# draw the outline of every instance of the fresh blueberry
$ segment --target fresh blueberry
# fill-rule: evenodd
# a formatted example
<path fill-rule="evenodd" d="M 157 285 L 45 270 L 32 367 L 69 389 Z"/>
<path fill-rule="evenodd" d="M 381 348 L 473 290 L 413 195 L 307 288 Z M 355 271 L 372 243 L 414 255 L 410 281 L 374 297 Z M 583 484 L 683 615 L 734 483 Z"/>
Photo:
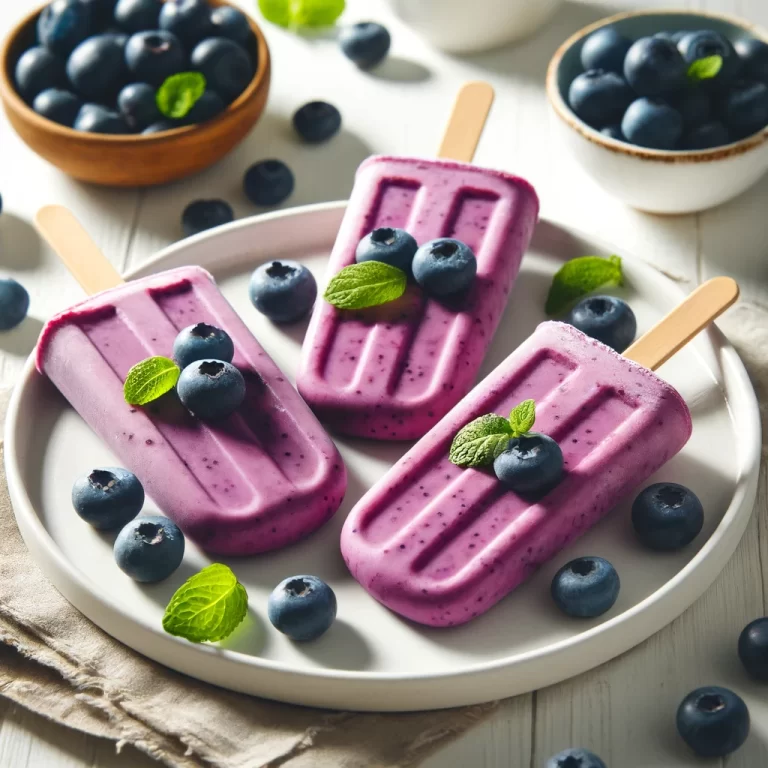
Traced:
<path fill-rule="evenodd" d="M 193 200 L 184 210 L 182 214 L 182 230 L 185 237 L 191 236 L 215 227 L 232 222 L 234 218 L 233 208 L 225 201 L 220 199 Z M 217 355 L 212 354 L 204 356 L 220 359 Z M 226 361 L 232 361 L 230 356 Z"/>
<path fill-rule="evenodd" d="M 644 37 L 634 42 L 627 54 L 624 64 L 624 77 L 638 95 L 652 97 L 680 90 L 687 85 L 687 65 L 677 47 L 672 41 L 656 37 Z"/>
<path fill-rule="evenodd" d="M 26 318 L 29 307 L 30 300 L 28 292 L 22 285 L 12 278 L 0 279 L 0 331 L 6 331 L 15 328 Z"/>
<path fill-rule="evenodd" d="M 758 39 L 750 37 L 743 37 L 734 44 L 735 49 L 742 63 L 742 74 L 746 79 L 755 80 L 768 84 L 768 44 Z"/>
<path fill-rule="evenodd" d="M 125 525 L 117 536 L 114 545 L 114 556 L 118 567 L 135 581 L 145 583 L 157 582 L 170 576 L 178 567 L 182 561 L 185 547 L 185 539 L 180 529 L 170 519 L 160 516 L 142 516 L 131 521 Z"/>
<path fill-rule="evenodd" d="M 117 102 L 118 108 L 124 119 L 131 129 L 138 131 L 142 131 L 151 125 L 163 119 L 156 102 L 156 89 L 146 83 L 133 83 L 123 88 L 118 95 Z"/>
<path fill-rule="evenodd" d="M 91 28 L 94 32 L 103 30 L 113 22 L 114 11 L 117 0 L 79 0 L 80 3 L 87 7 L 91 22 Z"/>
<path fill-rule="evenodd" d="M 268 597 L 268 615 L 271 623 L 280 631 L 295 641 L 310 641 L 318 638 L 327 631 L 335 620 L 337 609 L 336 597 L 330 586 L 316 576 L 301 575 L 288 578 L 281 582 Z"/>
<path fill-rule="evenodd" d="M 126 469 L 114 467 L 95 468 L 88 474 L 77 479 L 72 487 L 72 503 L 78 515 L 93 527 L 100 530 L 110 530 L 121 528 L 138 515 L 144 504 L 145 492 L 138 478 Z"/>
<path fill-rule="evenodd" d="M 288 323 L 297 321 L 309 313 L 317 297 L 317 285 L 314 277 L 307 267 L 295 261 L 281 260 L 263 264 L 255 270 L 250 280 L 249 293 L 251 301 L 256 309 L 275 323 Z"/>
<path fill-rule="evenodd" d="M 668 94 L 665 98 L 666 102 L 681 114 L 686 129 L 691 129 L 711 119 L 712 111 L 712 101 L 705 88 L 693 86 L 674 94 Z"/>
<path fill-rule="evenodd" d="M 732 138 L 737 140 L 744 138 L 760 131 L 768 125 L 768 85 L 760 82 L 739 81 L 731 86 L 724 96 L 720 105 L 721 114 Z"/>
<path fill-rule="evenodd" d="M 2 195 L 0 195 L 0 215 L 2 212 L 3 206 L 3 202 Z"/>
<path fill-rule="evenodd" d="M 620 124 L 612 124 L 601 129 L 601 133 L 606 136 L 615 140 L 622 141 L 626 141 L 626 140 L 621 130 Z"/>
<path fill-rule="evenodd" d="M 477 261 L 474 253 L 464 242 L 451 238 L 439 238 L 426 243 L 419 248 L 413 258 L 412 269 L 415 280 L 429 295 L 445 297 L 459 294 L 469 289 L 475 278 L 477 270 Z"/>
<path fill-rule="evenodd" d="M 569 313 L 567 321 L 582 332 L 621 353 L 633 342 L 636 334 L 637 327 L 635 315 L 627 303 L 617 297 L 599 295 L 588 297 L 580 301 Z"/>
<path fill-rule="evenodd" d="M 245 173 L 243 183 L 245 193 L 249 200 L 256 205 L 266 207 L 278 205 L 290 196 L 294 188 L 294 178 L 293 174 L 286 164 L 276 159 L 267 159 L 254 164 Z"/>
<path fill-rule="evenodd" d="M 238 369 L 229 362 L 214 359 L 198 360 L 182 370 L 177 385 L 177 392 L 182 403 L 197 417 L 204 420 L 214 420 L 226 417 L 232 413 L 242 404 L 246 389 L 244 378 Z"/>
<path fill-rule="evenodd" d="M 768 681 L 768 617 L 755 620 L 746 626 L 740 635 L 738 645 L 738 652 L 742 663 L 750 676 L 757 680 Z"/>
<path fill-rule="evenodd" d="M 622 130 L 628 141 L 639 146 L 662 150 L 672 150 L 677 148 L 683 135 L 683 119 L 680 113 L 663 100 L 642 97 L 634 101 L 628 108 L 622 120 Z"/>
<path fill-rule="evenodd" d="M 663 30 L 656 33 L 652 37 L 674 41 L 675 41 L 674 37 L 676 33 L 669 30 Z"/>
<path fill-rule="evenodd" d="M 137 33 L 130 37 L 125 49 L 125 57 L 128 68 L 135 79 L 159 87 L 167 77 L 185 70 L 187 66 L 187 58 L 181 43 L 175 35 L 166 31 L 146 31 Z"/>
<path fill-rule="evenodd" d="M 178 124 L 170 120 L 161 120 L 150 125 L 142 131 L 142 135 L 148 135 L 165 132 L 180 127 Z"/>
<path fill-rule="evenodd" d="M 632 507 L 632 523 L 638 539 L 646 546 L 655 550 L 672 551 L 686 546 L 692 542 L 702 529 L 704 521 L 704 513 L 702 504 L 696 495 L 686 487 L 675 483 L 658 483 L 645 488 L 636 498 Z"/>
<path fill-rule="evenodd" d="M 671 39 L 676 45 L 687 35 L 691 33 L 691 30 L 679 30 L 671 33 Z"/>
<path fill-rule="evenodd" d="M 618 597 L 620 589 L 620 579 L 612 564 L 600 557 L 581 557 L 569 562 L 559 570 L 552 581 L 551 590 L 552 597 L 560 609 L 569 616 L 581 618 L 592 618 L 602 615 L 612 608 Z"/>
<path fill-rule="evenodd" d="M 321 101 L 312 101 L 299 108 L 293 115 L 293 125 L 297 133 L 306 141 L 312 143 L 318 143 L 329 139 L 339 131 L 341 124 L 341 116 L 339 110 L 331 104 Z"/>
<path fill-rule="evenodd" d="M 163 5 L 162 0 L 118 0 L 114 12 L 114 19 L 120 28 L 131 34 L 139 32 L 158 29 L 159 16 Z"/>
<path fill-rule="evenodd" d="M 725 688 L 714 686 L 695 689 L 684 698 L 677 712 L 677 729 L 683 739 L 696 754 L 702 757 L 723 757 L 739 749 L 747 739 L 750 729 L 750 717 L 746 704 L 737 694 Z"/>
<path fill-rule="evenodd" d="M 92 133 L 115 134 L 126 134 L 132 132 L 120 113 L 111 110 L 99 104 L 86 103 L 80 110 L 73 126 L 75 130 Z"/>
<path fill-rule="evenodd" d="M 723 35 L 713 30 L 699 30 L 685 35 L 678 41 L 677 46 L 687 65 L 701 59 L 716 55 L 720 56 L 723 61 L 722 68 L 713 80 L 720 84 L 727 84 L 738 74 L 741 67 L 741 63 L 732 43 Z"/>
<path fill-rule="evenodd" d="M 62 62 L 44 46 L 35 46 L 25 51 L 18 60 L 15 69 L 15 82 L 20 95 L 27 101 L 31 103 L 40 92 L 49 88 L 66 87 L 66 79 Z"/>
<path fill-rule="evenodd" d="M 617 73 L 598 70 L 591 70 L 578 75 L 569 86 L 568 101 L 575 114 L 592 127 L 600 128 L 620 121 L 627 108 L 635 96 L 624 79 Z"/>
<path fill-rule="evenodd" d="M 244 48 L 231 40 L 219 37 L 210 37 L 199 43 L 194 49 L 191 55 L 192 68 L 199 71 L 205 76 L 208 87 L 215 91 L 228 103 L 234 101 L 247 87 L 254 75 L 253 65 L 250 57 Z"/>
<path fill-rule="evenodd" d="M 387 28 L 377 22 L 361 22 L 345 27 L 340 31 L 338 39 L 342 52 L 361 69 L 369 69 L 381 62 L 387 56 L 391 43 L 391 38 Z"/>
<path fill-rule="evenodd" d="M 59 57 L 67 57 L 75 47 L 89 35 L 91 28 L 91 21 L 89 8 L 79 0 L 54 0 L 50 4 L 44 7 L 37 21 L 37 29 L 38 41 Z"/>
<path fill-rule="evenodd" d="M 220 6 L 211 12 L 210 19 L 213 36 L 227 38 L 245 47 L 251 44 L 253 34 L 247 16 L 236 8 L 229 6 Z"/>
<path fill-rule="evenodd" d="M 562 452 L 558 444 L 551 438 L 545 435 L 534 433 L 510 439 L 504 452 L 496 458 L 493 465 L 496 476 L 503 484 L 518 494 L 525 496 L 542 496 L 554 488 L 562 478 L 564 465 Z"/>
<path fill-rule="evenodd" d="M 721 146 L 728 144 L 730 140 L 727 128 L 719 121 L 714 120 L 702 124 L 693 128 L 684 135 L 682 144 L 684 148 L 690 150 L 703 150 Z"/>
<path fill-rule="evenodd" d="M 206 0 L 168 0 L 163 5 L 159 18 L 159 28 L 173 34 L 180 40 L 187 49 L 191 49 L 204 38 L 213 34 L 210 19 L 211 10 Z"/>
<path fill-rule="evenodd" d="M 195 362 L 207 359 L 213 359 L 231 363 L 234 355 L 234 345 L 229 335 L 224 331 L 214 326 L 204 323 L 198 323 L 187 327 L 178 334 L 173 345 L 173 357 L 179 367 L 183 369 Z"/>
<path fill-rule="evenodd" d="M 375 229 L 361 240 L 356 249 L 356 262 L 375 261 L 385 263 L 398 268 L 407 273 L 411 273 L 413 259 L 418 247 L 416 240 L 407 232 L 402 229 L 385 227 Z"/>
<path fill-rule="evenodd" d="M 214 118 L 226 109 L 226 105 L 222 98 L 214 91 L 206 89 L 181 121 L 185 125 L 193 125 L 203 123 Z"/>
<path fill-rule="evenodd" d="M 33 108 L 35 112 L 48 119 L 71 128 L 82 106 L 81 100 L 74 94 L 64 89 L 51 88 L 43 91 L 36 96 L 33 103 Z"/>
<path fill-rule="evenodd" d="M 577 748 L 575 749 L 567 749 L 552 757 L 547 761 L 546 768 L 607 768 L 603 760 L 593 753 L 585 749 Z"/>
<path fill-rule="evenodd" d="M 584 70 L 599 70 L 615 72 L 621 74 L 623 73 L 623 65 L 625 57 L 632 44 L 631 40 L 618 33 L 614 27 L 608 26 L 600 29 L 590 35 L 585 41 L 581 51 L 581 62 Z"/>
<path fill-rule="evenodd" d="M 106 34 L 90 37 L 75 48 L 68 60 L 66 68 L 67 75 L 78 93 L 87 100 L 109 105 L 126 83 L 128 73 L 125 58 L 125 45 L 122 38 L 116 35 Z"/>

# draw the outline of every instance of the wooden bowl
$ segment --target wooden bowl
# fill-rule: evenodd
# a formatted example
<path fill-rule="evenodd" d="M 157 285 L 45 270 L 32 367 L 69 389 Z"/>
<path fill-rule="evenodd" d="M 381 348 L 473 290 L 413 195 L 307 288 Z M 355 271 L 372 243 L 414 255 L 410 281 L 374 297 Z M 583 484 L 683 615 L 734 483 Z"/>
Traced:
<path fill-rule="evenodd" d="M 37 114 L 28 106 L 15 89 L 14 74 L 16 63 L 23 52 L 34 43 L 36 20 L 43 8 L 39 8 L 21 21 L 8 35 L 0 52 L 0 97 L 11 124 L 22 139 L 33 151 L 74 178 L 98 184 L 123 187 L 148 186 L 165 183 L 193 174 L 215 163 L 244 139 L 260 116 L 265 106 L 270 84 L 270 56 L 268 46 L 260 28 L 253 20 L 248 19 L 256 41 L 257 71 L 249 86 L 227 109 L 215 118 L 204 123 L 148 135 L 113 135 L 82 132 L 60 125 Z M 228 4 L 218 0 L 208 0 L 214 7 Z"/>

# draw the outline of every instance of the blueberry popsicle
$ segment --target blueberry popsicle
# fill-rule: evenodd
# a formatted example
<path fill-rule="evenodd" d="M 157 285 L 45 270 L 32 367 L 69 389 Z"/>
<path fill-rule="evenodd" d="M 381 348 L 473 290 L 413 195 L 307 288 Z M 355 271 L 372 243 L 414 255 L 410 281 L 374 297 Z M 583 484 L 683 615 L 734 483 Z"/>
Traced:
<path fill-rule="evenodd" d="M 182 267 L 125 284 L 92 244 L 77 245 L 88 237 L 65 209 L 50 207 L 38 214 L 38 225 L 65 259 L 64 250 L 80 259 L 90 250 L 85 289 L 100 292 L 51 319 L 44 328 L 36 351 L 38 371 L 48 376 L 83 418 L 142 483 L 156 505 L 204 549 L 217 554 L 245 555 L 277 549 L 304 537 L 328 520 L 338 508 L 346 490 L 346 472 L 338 451 L 311 411 L 216 287 L 212 277 L 200 267 Z M 141 360 L 158 355 L 169 357 L 178 331 L 199 321 L 224 329 L 235 343 L 234 363 L 246 380 L 246 400 L 231 416 L 220 422 L 206 423 L 190 415 L 173 392 L 143 407 L 130 406 L 124 399 L 123 383 L 130 368 Z M 59 229 L 66 226 L 67 242 L 62 245 Z"/>
<path fill-rule="evenodd" d="M 340 548 L 351 573 L 371 595 L 395 612 L 430 627 L 459 625 L 485 612 L 566 546 L 594 525 L 622 499 L 682 449 L 692 433 L 691 414 L 680 395 L 652 371 L 706 323 L 736 299 L 739 290 L 732 281 L 721 277 L 705 285 L 674 313 L 621 356 L 571 326 L 555 322 L 546 322 L 420 441 L 357 503 L 345 523 Z M 552 437 L 562 449 L 565 472 L 560 484 L 538 501 L 527 500 L 504 487 L 490 471 L 460 468 L 449 461 L 450 443 L 461 428 L 486 413 L 505 414 L 527 398 L 536 401 L 536 431 Z"/>
<path fill-rule="evenodd" d="M 499 322 L 538 217 L 538 199 L 531 185 L 519 177 L 446 158 L 471 158 L 493 95 L 489 86 L 473 82 L 459 96 L 438 160 L 377 156 L 365 160 L 357 171 L 353 192 L 330 259 L 328 272 L 331 276 L 355 262 L 356 247 L 365 234 L 382 227 L 407 230 L 419 244 L 444 236 L 464 241 L 477 257 L 477 275 L 469 293 L 458 305 L 427 297 L 415 286 L 391 305 L 358 311 L 340 310 L 321 300 L 316 305 L 304 344 L 297 387 L 318 416 L 336 432 L 379 440 L 419 439 L 470 390 Z M 462 118 L 468 115 L 476 120 L 469 130 Z M 470 136 L 469 149 L 462 141 Z"/>

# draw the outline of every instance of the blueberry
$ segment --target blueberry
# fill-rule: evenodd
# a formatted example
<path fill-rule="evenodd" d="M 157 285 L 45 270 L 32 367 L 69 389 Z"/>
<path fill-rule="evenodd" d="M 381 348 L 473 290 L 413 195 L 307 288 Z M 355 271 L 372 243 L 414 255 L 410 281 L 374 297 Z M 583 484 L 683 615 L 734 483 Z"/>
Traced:
<path fill-rule="evenodd" d="M 213 34 L 210 19 L 211 10 L 206 0 L 168 0 L 163 5 L 159 18 L 159 25 L 160 29 L 173 33 L 183 44 L 187 49 L 191 49 L 204 38 Z"/>
<path fill-rule="evenodd" d="M 738 73 L 741 68 L 741 64 L 737 54 L 731 42 L 723 35 L 713 30 L 700 30 L 683 35 L 677 44 L 679 51 L 688 65 L 700 59 L 716 55 L 720 56 L 723 60 L 722 68 L 713 80 L 720 84 L 728 84 Z"/>
<path fill-rule="evenodd" d="M 744 138 L 760 131 L 768 124 L 768 85 L 760 82 L 740 81 L 731 86 L 722 99 L 720 106 L 720 112 L 732 138 L 736 140 Z"/>
<path fill-rule="evenodd" d="M 671 33 L 671 39 L 676 45 L 687 35 L 692 32 L 689 30 L 679 30 Z"/>
<path fill-rule="evenodd" d="M 0 331 L 6 331 L 15 328 L 26 318 L 29 307 L 30 300 L 28 292 L 22 285 L 12 278 L 0 279 Z"/>
<path fill-rule="evenodd" d="M 118 95 L 117 102 L 119 111 L 130 128 L 137 131 L 142 131 L 151 125 L 163 119 L 156 102 L 156 89 L 146 83 L 133 83 L 123 88 Z"/>
<path fill-rule="evenodd" d="M 110 104 L 125 84 L 128 74 L 125 58 L 125 45 L 122 38 L 116 35 L 105 34 L 90 37 L 75 48 L 68 60 L 66 67 L 67 75 L 78 93 L 87 100 L 104 104 Z"/>
<path fill-rule="evenodd" d="M 227 38 L 245 47 L 251 44 L 253 34 L 247 16 L 236 8 L 229 6 L 220 6 L 211 12 L 210 19 L 213 36 Z"/>
<path fill-rule="evenodd" d="M 170 576 L 179 566 L 183 558 L 185 546 L 185 539 L 180 529 L 168 518 L 153 515 L 136 518 L 123 527 L 114 543 L 114 556 L 118 567 L 134 580 L 143 583 L 157 582 Z"/>
<path fill-rule="evenodd" d="M 322 101 L 312 101 L 299 108 L 293 115 L 293 125 L 297 133 L 306 141 L 312 143 L 318 143 L 329 139 L 339 131 L 341 124 L 341 116 L 337 107 Z"/>
<path fill-rule="evenodd" d="M 495 459 L 493 467 L 497 478 L 506 486 L 518 494 L 525 496 L 542 496 L 554 488 L 562 478 L 564 465 L 562 452 L 558 444 L 551 438 L 545 435 L 534 433 L 510 439 L 504 452 Z"/>
<path fill-rule="evenodd" d="M 3 206 L 3 202 L 2 195 L 0 195 L 0 215 L 2 212 Z"/>
<path fill-rule="evenodd" d="M 173 356 L 179 367 L 183 369 L 195 362 L 210 359 L 231 362 L 234 355 L 234 345 L 232 340 L 226 332 L 214 326 L 204 323 L 197 323 L 182 330 L 177 336 L 173 345 Z"/>
<path fill-rule="evenodd" d="M 181 43 L 175 35 L 166 31 L 146 31 L 137 33 L 130 37 L 125 49 L 125 57 L 128 68 L 135 79 L 159 87 L 170 76 L 185 70 L 187 66 L 187 58 Z"/>
<path fill-rule="evenodd" d="M 191 236 L 215 227 L 232 222 L 234 218 L 233 208 L 225 201 L 220 199 L 195 200 L 187 206 L 182 213 L 182 230 L 185 237 Z M 224 359 L 212 354 L 206 356 Z"/>
<path fill-rule="evenodd" d="M 122 115 L 99 104 L 86 103 L 80 110 L 73 126 L 75 130 L 92 133 L 115 134 L 126 134 L 132 132 Z"/>
<path fill-rule="evenodd" d="M 336 617 L 337 607 L 336 597 L 330 586 L 316 576 L 301 575 L 288 578 L 281 582 L 270 595 L 268 601 L 268 615 L 271 623 L 280 631 L 295 641 L 309 641 L 317 639 L 329 629 Z"/>
<path fill-rule="evenodd" d="M 693 86 L 674 94 L 669 94 L 665 97 L 665 101 L 679 112 L 683 119 L 684 126 L 688 129 L 694 128 L 711 119 L 712 111 L 712 101 L 705 88 Z"/>
<path fill-rule="evenodd" d="M 552 597 L 560 609 L 569 616 L 581 618 L 592 618 L 602 615 L 612 608 L 618 597 L 620 589 L 620 579 L 612 564 L 600 557 L 581 557 L 569 562 L 559 570 L 552 581 L 551 590 Z"/>
<path fill-rule="evenodd" d="M 238 369 L 229 362 L 214 359 L 198 360 L 184 368 L 177 383 L 177 392 L 182 403 L 197 417 L 204 420 L 214 420 L 226 417 L 232 413 L 242 404 L 246 390 L 244 378 Z"/>
<path fill-rule="evenodd" d="M 77 479 L 72 487 L 72 503 L 78 515 L 97 530 L 111 530 L 123 527 L 138 515 L 144 505 L 145 493 L 139 479 L 126 469 L 114 467 L 95 468 L 88 474 Z"/>
<path fill-rule="evenodd" d="M 581 62 L 584 70 L 590 70 L 597 69 L 622 74 L 624 59 L 633 42 L 617 32 L 615 28 L 608 26 L 600 29 L 590 35 L 585 41 L 581 51 Z"/>
<path fill-rule="evenodd" d="M 622 141 L 626 141 L 626 140 L 621 130 L 620 124 L 612 124 L 601 129 L 601 133 L 606 136 L 615 140 Z"/>
<path fill-rule="evenodd" d="M 638 539 L 646 546 L 652 549 L 666 551 L 677 550 L 690 544 L 702 530 L 704 519 L 703 507 L 697 496 L 686 487 L 675 483 L 659 483 L 646 487 L 636 498 L 632 507 L 632 523 Z"/>
<path fill-rule="evenodd" d="M 475 278 L 477 270 L 477 261 L 474 253 L 465 243 L 452 238 L 439 238 L 426 243 L 419 248 L 413 258 L 412 269 L 415 280 L 428 294 L 443 297 L 459 294 L 469 289 Z"/>
<path fill-rule="evenodd" d="M 113 18 L 116 0 L 78 0 L 81 4 L 87 7 L 91 22 L 91 28 L 94 32 L 103 30 L 113 22 Z"/>
<path fill-rule="evenodd" d="M 357 246 L 355 256 L 356 262 L 375 261 L 385 263 L 398 268 L 409 274 L 411 273 L 413 259 L 418 247 L 416 240 L 405 230 L 395 228 L 383 227 L 374 230 L 363 238 Z"/>
<path fill-rule="evenodd" d="M 31 103 L 40 92 L 49 88 L 66 87 L 66 79 L 62 62 L 44 46 L 35 46 L 25 51 L 18 60 L 15 69 L 15 82 L 20 95 L 26 100 Z"/>
<path fill-rule="evenodd" d="M 578 75 L 569 86 L 568 101 L 575 114 L 589 125 L 598 128 L 619 122 L 634 96 L 624 79 L 619 74 L 597 70 L 591 70 Z"/>
<path fill-rule="evenodd" d="M 150 125 L 142 131 L 142 135 L 148 135 L 165 132 L 180 127 L 178 124 L 170 120 L 161 120 Z"/>
<path fill-rule="evenodd" d="M 768 44 L 761 40 L 750 37 L 743 37 L 734 44 L 735 49 L 742 63 L 742 76 L 751 80 L 756 80 L 768 84 Z"/>
<path fill-rule="evenodd" d="M 652 36 L 656 38 L 664 39 L 676 42 L 675 37 L 675 33 L 669 30 L 663 30 L 656 33 Z"/>
<path fill-rule="evenodd" d="M 607 768 L 605 763 L 595 754 L 585 749 L 577 748 L 575 749 L 567 749 L 552 757 L 547 761 L 546 768 Z"/>
<path fill-rule="evenodd" d="M 131 34 L 142 31 L 154 30 L 158 28 L 159 17 L 162 6 L 162 0 L 118 0 L 114 12 L 114 19 L 120 28 Z"/>
<path fill-rule="evenodd" d="M 381 62 L 387 56 L 391 43 L 391 38 L 387 28 L 376 22 L 360 22 L 341 29 L 338 39 L 342 52 L 361 69 L 369 69 Z"/>
<path fill-rule="evenodd" d="M 191 55 L 192 68 L 199 71 L 205 76 L 208 87 L 215 91 L 228 103 L 234 101 L 247 87 L 254 75 L 253 65 L 250 57 L 243 47 L 229 39 L 218 37 L 210 37 L 199 43 L 194 49 Z"/>
<path fill-rule="evenodd" d="M 693 128 L 684 135 L 683 140 L 683 148 L 690 150 L 703 150 L 725 145 L 730 143 L 730 139 L 727 128 L 719 121 L 714 120 L 702 124 Z"/>
<path fill-rule="evenodd" d="M 317 285 L 314 277 L 307 267 L 295 261 L 281 260 L 263 264 L 255 270 L 250 280 L 249 293 L 251 301 L 256 309 L 275 323 L 288 323 L 297 321 L 309 313 L 317 297 Z"/>
<path fill-rule="evenodd" d="M 33 108 L 35 112 L 48 119 L 71 128 L 82 106 L 81 100 L 74 94 L 69 91 L 57 88 L 51 88 L 43 91 L 36 96 L 33 103 Z"/>
<path fill-rule="evenodd" d="M 672 41 L 656 37 L 644 37 L 634 42 L 627 54 L 624 64 L 624 73 L 626 80 L 638 95 L 652 97 L 680 90 L 687 85 L 687 65 L 677 47 Z"/>
<path fill-rule="evenodd" d="M 680 113 L 663 100 L 642 97 L 636 100 L 629 106 L 622 120 L 622 130 L 628 141 L 639 146 L 662 150 L 672 150 L 677 148 L 683 135 L 683 119 Z"/>
<path fill-rule="evenodd" d="M 294 178 L 293 174 L 286 164 L 276 159 L 267 159 L 254 164 L 245 173 L 243 183 L 245 194 L 252 203 L 264 207 L 275 206 L 287 199 L 294 190 Z"/>
<path fill-rule="evenodd" d="M 569 313 L 567 321 L 582 332 L 621 353 L 633 342 L 636 334 L 637 327 L 635 315 L 627 303 L 616 297 L 599 295 L 588 297 L 580 301 Z"/>
<path fill-rule="evenodd" d="M 214 118 L 226 109 L 226 105 L 222 98 L 214 91 L 210 90 L 205 90 L 201 96 L 195 103 L 190 110 L 181 121 L 185 125 L 192 125 L 206 122 Z"/>
<path fill-rule="evenodd" d="M 768 681 L 768 617 L 755 620 L 745 627 L 739 638 L 738 651 L 741 661 L 749 675 L 757 680 Z"/>
<path fill-rule="evenodd" d="M 696 754 L 702 757 L 723 757 L 733 752 L 743 745 L 749 735 L 750 727 L 750 717 L 746 704 L 737 694 L 725 688 L 714 686 L 697 688 L 684 698 L 677 712 L 677 729 L 683 739 Z"/>
<path fill-rule="evenodd" d="M 90 8 L 79 0 L 54 0 L 50 4 L 44 7 L 37 21 L 37 33 L 39 42 L 55 54 L 61 57 L 67 57 L 75 47 L 89 35 L 91 28 Z"/>

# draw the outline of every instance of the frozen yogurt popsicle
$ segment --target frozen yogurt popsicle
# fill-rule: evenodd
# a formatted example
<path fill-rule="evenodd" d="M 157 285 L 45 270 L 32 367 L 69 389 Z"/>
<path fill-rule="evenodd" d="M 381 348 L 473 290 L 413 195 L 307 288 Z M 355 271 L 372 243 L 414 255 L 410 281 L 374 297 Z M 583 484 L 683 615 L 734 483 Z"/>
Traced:
<path fill-rule="evenodd" d="M 339 310 L 324 301 L 317 302 L 306 337 L 296 386 L 321 420 L 339 433 L 381 440 L 417 439 L 425 434 L 470 390 L 501 317 L 537 219 L 539 203 L 531 184 L 513 175 L 445 159 L 434 160 L 376 156 L 364 161 L 358 170 L 352 195 L 330 259 L 328 274 L 333 275 L 354 262 L 358 241 L 374 229 L 385 227 L 406 229 L 420 244 L 439 237 L 453 237 L 466 243 L 476 254 L 478 271 L 469 295 L 455 305 L 427 297 L 415 286 L 400 300 L 389 305 L 358 311 Z M 448 139 L 463 115 L 478 108 L 460 96 L 441 154 L 462 155 L 460 148 Z M 463 155 L 471 157 L 475 144 Z M 478 138 L 484 119 L 476 126 Z"/>
<path fill-rule="evenodd" d="M 417 622 L 433 626 L 459 625 L 485 612 L 567 545 L 593 526 L 623 498 L 683 448 L 692 433 L 691 415 L 679 393 L 650 370 L 563 323 L 546 322 L 421 440 L 358 502 L 345 522 L 340 548 L 351 573 L 372 596 L 394 611 Z M 527 398 L 536 401 L 537 418 L 534 429 L 555 439 L 563 452 L 565 473 L 559 485 L 538 501 L 527 500 L 506 489 L 489 470 L 459 468 L 449 461 L 449 448 L 456 433 L 469 422 L 487 413 L 506 414 Z M 624 353 L 655 364 L 665 360 L 653 332 Z M 707 296 L 692 297 L 706 313 Z M 731 288 L 731 304 L 739 292 Z M 726 290 L 735 283 L 724 278 Z"/>
<path fill-rule="evenodd" d="M 212 277 L 200 267 L 183 267 L 107 289 L 52 318 L 44 327 L 37 349 L 37 369 L 48 376 L 83 418 L 142 483 L 155 504 L 204 549 L 218 554 L 245 555 L 277 549 L 304 537 L 326 522 L 338 508 L 346 490 L 346 472 L 338 451 L 311 411 L 216 287 Z M 244 375 L 247 387 L 246 399 L 233 416 L 209 425 L 190 415 L 172 393 L 141 408 L 126 404 L 122 385 L 131 366 L 152 355 L 170 356 L 175 337 L 181 329 L 199 321 L 224 329 L 235 342 L 234 364 Z M 54 224 L 68 212 L 55 208 L 42 211 L 38 220 L 53 217 Z"/>

